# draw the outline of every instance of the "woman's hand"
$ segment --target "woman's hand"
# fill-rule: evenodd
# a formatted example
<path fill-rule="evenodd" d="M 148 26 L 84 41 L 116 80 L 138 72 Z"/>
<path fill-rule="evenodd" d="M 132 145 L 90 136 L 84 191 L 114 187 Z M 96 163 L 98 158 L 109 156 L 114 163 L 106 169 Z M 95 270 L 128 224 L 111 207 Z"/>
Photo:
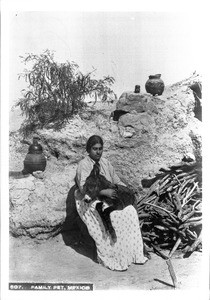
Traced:
<path fill-rule="evenodd" d="M 84 198 L 84 200 L 86 203 L 90 203 L 92 200 L 92 198 L 88 195 L 86 194 Z"/>
<path fill-rule="evenodd" d="M 102 196 L 104 196 L 114 199 L 116 198 L 116 191 L 113 189 L 104 189 L 106 190 L 101 190 L 99 194 Z"/>

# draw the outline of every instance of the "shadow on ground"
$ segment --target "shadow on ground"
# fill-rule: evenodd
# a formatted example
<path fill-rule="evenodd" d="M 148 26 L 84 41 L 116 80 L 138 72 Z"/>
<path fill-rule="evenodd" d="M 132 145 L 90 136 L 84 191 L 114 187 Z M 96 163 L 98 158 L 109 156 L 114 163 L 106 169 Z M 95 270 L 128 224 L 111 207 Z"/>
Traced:
<path fill-rule="evenodd" d="M 90 236 L 86 226 L 82 220 L 81 219 L 76 209 L 74 194 L 76 188 L 75 184 L 70 190 L 67 197 L 66 202 L 66 217 L 61 234 L 64 241 L 65 245 L 70 247 L 80 254 L 88 257 L 94 261 L 95 262 L 97 262 L 97 256 L 95 243 L 91 236 Z"/>
<path fill-rule="evenodd" d="M 154 277 L 154 281 L 161 283 L 163 285 L 163 289 L 165 286 L 172 288 L 173 288 L 175 287 L 171 284 L 159 279 L 155 278 Z"/>

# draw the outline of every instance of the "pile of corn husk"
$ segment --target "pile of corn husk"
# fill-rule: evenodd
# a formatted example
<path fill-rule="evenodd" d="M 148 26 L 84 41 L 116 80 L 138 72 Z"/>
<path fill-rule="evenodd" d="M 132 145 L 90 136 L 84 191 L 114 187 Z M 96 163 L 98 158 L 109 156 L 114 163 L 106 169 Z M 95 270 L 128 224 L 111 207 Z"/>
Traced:
<path fill-rule="evenodd" d="M 180 250 L 184 257 L 191 255 L 193 251 L 197 250 L 201 251 L 202 247 L 202 174 L 202 166 L 201 162 L 194 162 L 196 161 L 186 162 L 182 161 L 181 163 L 168 169 L 161 168 L 155 178 L 148 180 L 146 179 L 142 180 L 142 185 L 148 189 L 146 194 L 137 202 L 137 207 L 142 234 L 144 242 L 149 248 L 154 250 L 160 254 L 162 250 L 170 250 L 168 257 L 171 257 L 176 250 Z"/>

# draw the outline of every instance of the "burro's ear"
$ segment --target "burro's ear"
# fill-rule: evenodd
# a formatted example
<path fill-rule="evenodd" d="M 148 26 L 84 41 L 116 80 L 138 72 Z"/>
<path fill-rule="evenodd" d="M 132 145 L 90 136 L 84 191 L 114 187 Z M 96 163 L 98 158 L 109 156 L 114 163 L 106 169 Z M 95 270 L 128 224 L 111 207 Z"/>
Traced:
<path fill-rule="evenodd" d="M 96 178 L 99 174 L 99 168 L 98 167 L 94 165 L 93 168 L 93 173 Z"/>
<path fill-rule="evenodd" d="M 84 186 L 83 184 L 83 189 L 86 194 L 87 188 L 87 182 L 85 182 Z"/>

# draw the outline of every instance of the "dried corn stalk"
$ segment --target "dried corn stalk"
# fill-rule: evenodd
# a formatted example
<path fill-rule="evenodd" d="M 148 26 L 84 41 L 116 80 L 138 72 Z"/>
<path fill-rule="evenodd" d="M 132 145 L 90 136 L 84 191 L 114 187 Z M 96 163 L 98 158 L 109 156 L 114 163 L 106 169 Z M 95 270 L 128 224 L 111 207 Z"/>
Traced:
<path fill-rule="evenodd" d="M 143 180 L 142 184 L 148 188 L 146 195 L 141 198 L 137 203 L 137 207 L 143 238 L 144 242 L 150 247 L 153 245 L 157 246 L 161 249 L 168 249 L 174 252 L 176 249 L 180 249 L 185 255 L 189 255 L 195 250 L 201 248 L 202 240 L 201 241 L 202 221 L 202 192 L 201 163 L 183 163 L 173 166 L 168 169 L 161 169 L 157 176 L 151 180 Z"/>

